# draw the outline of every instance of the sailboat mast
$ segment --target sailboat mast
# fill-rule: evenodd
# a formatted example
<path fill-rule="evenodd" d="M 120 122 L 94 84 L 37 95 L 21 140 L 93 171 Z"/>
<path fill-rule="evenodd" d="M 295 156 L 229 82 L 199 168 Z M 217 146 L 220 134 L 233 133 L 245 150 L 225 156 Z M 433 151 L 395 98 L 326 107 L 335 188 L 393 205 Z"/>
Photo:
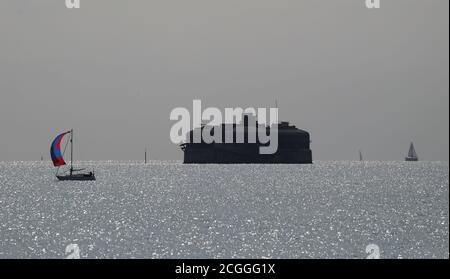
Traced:
<path fill-rule="evenodd" d="M 73 130 L 72 128 L 70 132 L 71 134 L 71 138 L 70 143 L 71 141 L 71 160 L 70 173 L 72 176 L 73 168 Z"/>

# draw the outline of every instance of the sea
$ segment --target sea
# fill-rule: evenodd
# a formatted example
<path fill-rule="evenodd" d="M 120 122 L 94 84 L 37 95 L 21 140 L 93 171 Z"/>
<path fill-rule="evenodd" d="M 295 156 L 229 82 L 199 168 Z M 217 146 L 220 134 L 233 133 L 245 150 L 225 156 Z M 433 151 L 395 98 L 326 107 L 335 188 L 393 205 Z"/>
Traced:
<path fill-rule="evenodd" d="M 93 182 L 59 181 L 54 177 L 55 171 L 50 162 L 0 162 L 0 258 L 244 258 L 258 259 L 339 258 L 449 258 L 449 162 L 385 162 L 317 161 L 310 165 L 186 165 L 176 161 L 126 162 L 103 161 L 99 162 L 80 162 L 77 166 L 94 169 L 97 180 Z"/>

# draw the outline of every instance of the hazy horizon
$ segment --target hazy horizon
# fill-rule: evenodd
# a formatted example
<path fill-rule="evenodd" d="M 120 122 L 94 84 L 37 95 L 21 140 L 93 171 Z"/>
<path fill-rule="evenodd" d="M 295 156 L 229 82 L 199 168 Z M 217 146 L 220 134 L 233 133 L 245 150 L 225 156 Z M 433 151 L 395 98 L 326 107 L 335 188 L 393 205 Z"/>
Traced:
<path fill-rule="evenodd" d="M 261 0 L 139 0 L 125 1 L 113 0 L 81 1 L 81 9 L 68 10 L 62 0 L 7 0 L 0 3 L 0 161 L 39 161 L 41 156 L 48 160 L 51 141 L 60 132 L 75 128 L 75 160 L 97 160 L 142 161 L 147 147 L 149 160 L 182 160 L 182 150 L 170 141 L 169 132 L 174 122 L 169 119 L 170 111 L 177 107 L 187 107 L 192 113 L 192 99 L 201 99 L 204 107 L 272 107 L 277 99 L 281 121 L 286 121 L 311 133 L 313 159 L 318 161 L 335 160 L 357 160 L 360 148 L 366 160 L 401 161 L 407 155 L 410 142 L 414 142 L 419 159 L 426 161 L 449 161 L 449 0 L 381 0 L 381 9 L 366 9 L 363 0 L 281 0 L 277 1 Z"/>

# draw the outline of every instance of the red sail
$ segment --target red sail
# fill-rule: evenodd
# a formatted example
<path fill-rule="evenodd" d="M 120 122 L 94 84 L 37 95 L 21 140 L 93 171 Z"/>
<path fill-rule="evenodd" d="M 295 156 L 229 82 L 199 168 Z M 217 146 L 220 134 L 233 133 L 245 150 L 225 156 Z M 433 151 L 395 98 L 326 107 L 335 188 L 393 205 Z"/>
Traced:
<path fill-rule="evenodd" d="M 52 143 L 51 146 L 50 152 L 51 158 L 55 167 L 61 166 L 66 164 L 63 158 L 61 151 L 61 142 L 64 136 L 71 132 L 66 132 L 57 136 Z"/>

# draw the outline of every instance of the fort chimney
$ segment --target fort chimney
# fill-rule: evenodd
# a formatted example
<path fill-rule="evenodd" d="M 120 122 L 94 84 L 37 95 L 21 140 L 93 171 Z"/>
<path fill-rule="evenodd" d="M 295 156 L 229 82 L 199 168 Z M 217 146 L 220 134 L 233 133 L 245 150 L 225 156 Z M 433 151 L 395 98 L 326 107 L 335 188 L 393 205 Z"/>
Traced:
<path fill-rule="evenodd" d="M 244 117 L 244 126 L 247 127 L 248 127 L 249 121 L 249 115 L 248 114 L 244 114 L 243 119 Z"/>

